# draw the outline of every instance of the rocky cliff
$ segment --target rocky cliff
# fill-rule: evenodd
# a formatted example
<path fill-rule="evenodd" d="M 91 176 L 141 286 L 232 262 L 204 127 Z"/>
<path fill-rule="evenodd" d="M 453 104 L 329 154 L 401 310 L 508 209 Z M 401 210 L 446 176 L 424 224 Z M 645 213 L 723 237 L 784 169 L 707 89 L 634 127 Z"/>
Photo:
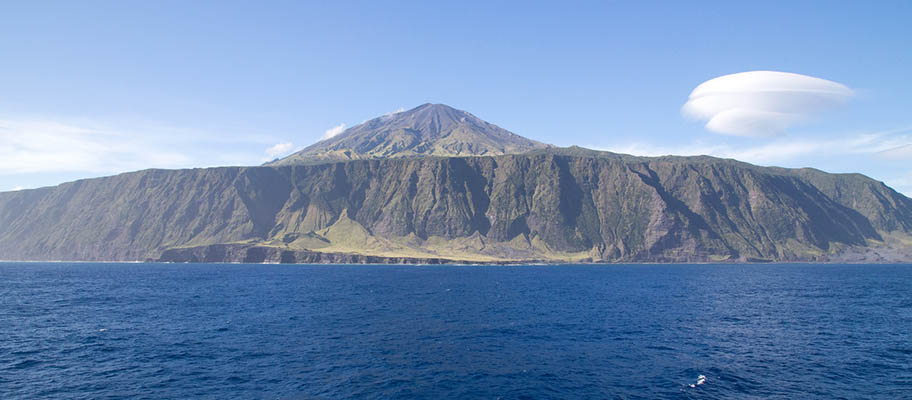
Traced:
<path fill-rule="evenodd" d="M 703 157 L 642 158 L 578 149 L 545 148 L 525 154 L 478 157 L 432 157 L 372 159 L 312 164 L 172 170 L 148 170 L 63 184 L 56 187 L 0 193 L 0 260 L 118 260 L 328 262 L 411 261 L 416 262 L 623 261 L 908 261 L 912 252 L 912 201 L 879 182 L 857 174 L 830 174 L 808 169 L 795 170 L 759 167 L 731 160 Z"/>

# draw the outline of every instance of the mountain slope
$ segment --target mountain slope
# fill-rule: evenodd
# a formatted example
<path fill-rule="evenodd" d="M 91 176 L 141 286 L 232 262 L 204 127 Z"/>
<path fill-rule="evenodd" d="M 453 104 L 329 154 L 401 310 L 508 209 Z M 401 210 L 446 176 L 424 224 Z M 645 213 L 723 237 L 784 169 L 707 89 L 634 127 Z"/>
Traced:
<path fill-rule="evenodd" d="M 527 154 L 490 157 L 402 158 L 272 167 L 216 168 L 172 171 L 150 170 L 70 183 L 51 188 L 0 193 L 0 259 L 277 261 L 290 262 L 443 262 L 455 260 L 475 262 L 546 261 L 837 261 L 841 260 L 908 261 L 912 255 L 912 201 L 879 182 L 857 174 L 837 175 L 817 171 L 759 167 L 731 160 L 702 157 L 645 158 L 570 149 L 547 149 Z"/>
<path fill-rule="evenodd" d="M 287 157 L 267 164 L 273 166 L 358 159 L 433 156 L 469 156 L 515 154 L 548 147 L 544 144 L 517 135 L 480 119 L 469 113 L 441 104 L 425 104 L 410 110 L 378 117 L 348 129 L 336 136 L 317 143 Z"/>
<path fill-rule="evenodd" d="M 411 110 L 373 119 L 267 166 L 173 170 L 150 170 L 67 183 L 55 187 L 0 194 L 0 259 L 39 260 L 131 260 L 285 262 L 403 262 L 656 261 L 905 261 L 912 259 L 912 201 L 881 183 L 858 174 L 831 174 L 811 169 L 764 168 L 737 161 L 705 157 L 639 157 L 575 148 L 557 148 L 523 138 L 449 106 L 426 104 Z"/>

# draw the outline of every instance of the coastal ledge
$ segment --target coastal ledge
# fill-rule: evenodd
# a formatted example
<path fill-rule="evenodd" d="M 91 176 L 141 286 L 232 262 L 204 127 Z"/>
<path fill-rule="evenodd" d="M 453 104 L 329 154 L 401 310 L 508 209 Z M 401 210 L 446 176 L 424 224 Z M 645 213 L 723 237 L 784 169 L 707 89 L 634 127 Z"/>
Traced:
<path fill-rule="evenodd" d="M 246 263 L 299 264 L 383 264 L 464 265 L 511 265 L 576 263 L 591 264 L 636 263 L 717 263 L 725 264 L 758 263 L 843 263 L 856 264 L 879 263 L 909 263 L 912 258 L 912 251 L 904 247 L 897 247 L 895 243 L 886 243 L 872 247 L 847 247 L 836 253 L 803 258 L 797 257 L 776 260 L 744 257 L 719 259 L 703 254 L 680 254 L 676 257 L 670 257 L 666 254 L 656 254 L 638 258 L 617 260 L 582 259 L 578 260 L 542 259 L 486 261 L 444 258 L 440 257 L 396 257 L 351 253 L 298 250 L 258 244 L 231 243 L 165 249 L 158 258 L 149 258 L 146 262 L 197 263 Z"/>
<path fill-rule="evenodd" d="M 291 250 L 275 247 L 256 245 L 234 244 L 217 244 L 201 246 L 166 249 L 157 260 L 148 260 L 158 262 L 191 263 L 271 263 L 294 264 L 483 264 L 502 265 L 536 263 L 542 261 L 534 260 L 491 262 L 482 262 L 440 258 L 392 257 L 346 253 L 334 253 L 299 250 Z"/>

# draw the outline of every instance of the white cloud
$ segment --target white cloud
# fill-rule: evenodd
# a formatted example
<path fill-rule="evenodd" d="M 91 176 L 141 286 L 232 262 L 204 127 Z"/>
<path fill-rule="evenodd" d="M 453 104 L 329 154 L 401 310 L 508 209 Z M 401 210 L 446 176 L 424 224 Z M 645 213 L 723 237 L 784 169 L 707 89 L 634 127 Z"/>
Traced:
<path fill-rule="evenodd" d="M 55 122 L 39 121 L 22 121 L 0 120 L 0 173 L 10 174 L 24 173 L 66 171 L 111 172 L 143 168 L 148 165 L 171 166 L 181 165 L 189 162 L 188 158 L 177 151 L 143 146 L 131 141 L 129 136 L 97 127 L 72 125 Z"/>
<path fill-rule="evenodd" d="M 368 119 L 361 121 L 361 124 L 366 123 L 369 121 L 376 119 L 385 120 L 383 121 L 388 120 L 393 116 L 402 112 L 406 111 L 406 109 L 402 107 L 399 108 L 393 111 L 385 113 L 382 115 L 378 117 Z"/>
<path fill-rule="evenodd" d="M 0 118 L 0 175 L 79 173 L 86 176 L 115 173 L 148 168 L 180 168 L 225 165 L 253 165 L 258 163 L 259 155 L 255 153 L 240 153 L 231 151 L 237 147 L 261 146 L 267 139 L 275 144 L 275 138 L 248 137 L 208 133 L 139 123 L 124 129 L 83 121 L 77 123 L 43 119 Z"/>
<path fill-rule="evenodd" d="M 26 189 L 22 186 L 15 186 L 15 187 L 10 190 L 12 191 L 20 191 Z"/>
<path fill-rule="evenodd" d="M 322 140 L 325 140 L 333 137 L 336 136 L 344 131 L 346 125 L 343 123 L 336 126 L 325 131 Z"/>
<path fill-rule="evenodd" d="M 265 152 L 269 157 L 277 157 L 288 153 L 294 148 L 292 142 L 286 142 L 282 143 L 278 143 L 266 149 Z"/>
<path fill-rule="evenodd" d="M 912 157 L 912 145 L 905 144 L 912 141 L 912 127 L 881 132 L 845 135 L 829 139 L 809 138 L 778 138 L 762 144 L 745 146 L 738 146 L 729 144 L 697 142 L 681 145 L 657 145 L 645 142 L 635 142 L 611 146 L 595 147 L 602 150 L 642 156 L 682 155 L 680 156 L 707 155 L 725 158 L 730 158 L 761 165 L 770 165 L 778 163 L 798 160 L 812 156 L 835 157 L 849 155 L 862 155 L 873 159 L 890 158 L 885 155 Z"/>
<path fill-rule="evenodd" d="M 741 136 L 774 136 L 782 134 L 791 125 L 806 120 L 813 115 L 844 103 L 855 94 L 853 90 L 842 84 L 814 77 L 791 73 L 768 71 L 751 71 L 717 77 L 701 84 L 692 91 L 687 102 L 682 109 L 683 115 L 706 122 L 705 128 L 717 133 Z"/>

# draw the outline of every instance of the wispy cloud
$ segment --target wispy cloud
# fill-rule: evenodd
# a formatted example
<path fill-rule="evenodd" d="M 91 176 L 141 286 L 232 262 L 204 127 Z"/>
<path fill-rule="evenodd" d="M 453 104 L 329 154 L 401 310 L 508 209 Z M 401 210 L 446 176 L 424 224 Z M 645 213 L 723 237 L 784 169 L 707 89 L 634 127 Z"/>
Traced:
<path fill-rule="evenodd" d="M 751 71 L 717 77 L 701 84 L 694 89 L 682 109 L 683 115 L 706 122 L 705 128 L 713 132 L 739 136 L 775 136 L 784 133 L 788 127 L 805 120 L 817 113 L 827 110 L 844 103 L 855 94 L 853 90 L 842 84 L 814 77 L 791 73 L 771 71 Z"/>
<path fill-rule="evenodd" d="M 325 140 L 333 137 L 336 136 L 341 133 L 345 130 L 346 124 L 342 123 L 338 125 L 325 131 L 322 140 Z"/>
<path fill-rule="evenodd" d="M 401 107 L 397 109 L 396 110 L 385 113 L 378 117 L 367 119 L 361 121 L 361 124 L 366 123 L 369 121 L 376 119 L 384 120 L 388 120 L 395 115 L 403 112 L 407 110 L 403 107 Z"/>
<path fill-rule="evenodd" d="M 54 122 L 40 121 L 18 121 L 2 120 L 0 124 L 0 174 L 67 171 L 110 172 L 142 168 L 149 165 L 170 167 L 188 164 L 190 160 L 186 155 L 174 150 L 159 148 L 150 148 L 137 143 L 128 135 L 98 127 L 77 126 Z"/>
<path fill-rule="evenodd" d="M 276 157 L 284 155 L 292 151 L 294 147 L 291 142 L 285 142 L 283 143 L 279 143 L 272 146 L 266 149 L 265 152 L 269 157 Z"/>
<path fill-rule="evenodd" d="M 884 154 L 890 154 L 897 157 L 901 155 L 912 156 L 907 150 L 912 150 L 912 146 L 906 144 L 912 142 L 912 128 L 841 136 L 829 139 L 809 138 L 778 138 L 761 144 L 741 146 L 724 143 L 713 143 L 697 142 L 681 145 L 663 145 L 646 142 L 637 142 L 597 147 L 602 150 L 644 156 L 681 155 L 707 155 L 725 158 L 732 158 L 756 164 L 767 165 L 794 160 L 813 155 L 830 157 L 844 155 L 865 155 L 873 157 L 885 157 Z"/>
<path fill-rule="evenodd" d="M 907 144 L 895 147 L 879 152 L 878 155 L 886 159 L 897 160 L 912 160 L 912 144 Z"/>
<path fill-rule="evenodd" d="M 260 156 L 254 153 L 240 154 L 230 149 L 239 145 L 255 145 L 259 147 L 268 138 L 219 135 L 153 125 L 140 126 L 124 129 L 83 121 L 77 123 L 52 120 L 22 119 L 5 118 L 0 120 L 0 175 L 77 172 L 91 174 L 108 174 L 148 168 L 175 168 L 209 166 L 229 164 L 236 165 L 252 165 L 258 163 Z"/>

